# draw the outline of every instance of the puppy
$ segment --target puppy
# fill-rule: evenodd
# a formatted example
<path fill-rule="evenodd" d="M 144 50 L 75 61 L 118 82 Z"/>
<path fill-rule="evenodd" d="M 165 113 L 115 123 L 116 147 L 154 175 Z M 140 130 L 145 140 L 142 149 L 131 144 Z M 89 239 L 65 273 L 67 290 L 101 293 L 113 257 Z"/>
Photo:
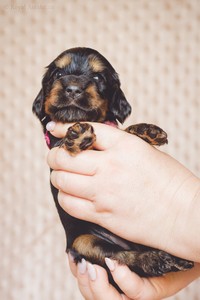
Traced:
<path fill-rule="evenodd" d="M 105 123 L 109 125 L 117 126 L 118 122 L 123 123 L 131 112 L 131 108 L 125 97 L 120 87 L 120 82 L 117 73 L 111 65 L 101 54 L 94 50 L 89 48 L 72 48 L 62 53 L 49 65 L 42 81 L 42 87 L 33 104 L 33 111 L 39 119 L 42 125 L 47 144 L 51 148 L 57 146 L 64 147 L 70 154 L 75 155 L 84 150 L 92 148 L 96 138 L 92 126 L 85 122 L 89 121 Z M 57 199 L 58 191 L 55 187 L 51 185 L 51 189 L 58 212 L 66 234 L 67 244 L 67 249 L 73 256 L 77 263 L 83 258 L 92 263 L 100 265 L 107 269 L 110 282 L 120 291 L 114 282 L 110 273 L 105 264 L 105 257 L 109 257 L 117 261 L 121 264 L 126 264 L 131 270 L 144 277 L 159 276 L 172 271 L 186 270 L 193 267 L 193 262 L 188 261 L 171 255 L 163 251 L 134 243 L 121 238 L 107 230 L 95 224 L 77 219 L 67 214 L 60 206 Z M 167 134 L 160 128 L 155 125 L 143 123 L 130 126 L 126 129 L 127 132 L 138 136 L 152 145 L 161 145 L 167 143 Z M 64 123 L 76 123 L 69 128 L 64 139 L 58 139 L 52 136 L 46 129 L 46 124 L 51 120 Z"/>

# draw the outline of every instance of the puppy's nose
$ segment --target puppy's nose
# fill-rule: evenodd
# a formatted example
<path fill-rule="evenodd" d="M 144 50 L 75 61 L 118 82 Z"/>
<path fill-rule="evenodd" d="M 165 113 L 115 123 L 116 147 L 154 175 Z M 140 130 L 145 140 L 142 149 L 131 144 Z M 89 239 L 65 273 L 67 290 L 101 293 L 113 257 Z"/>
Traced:
<path fill-rule="evenodd" d="M 66 87 L 66 91 L 67 95 L 72 97 L 74 98 L 80 96 L 82 92 L 82 89 L 79 87 L 75 85 L 71 85 Z"/>

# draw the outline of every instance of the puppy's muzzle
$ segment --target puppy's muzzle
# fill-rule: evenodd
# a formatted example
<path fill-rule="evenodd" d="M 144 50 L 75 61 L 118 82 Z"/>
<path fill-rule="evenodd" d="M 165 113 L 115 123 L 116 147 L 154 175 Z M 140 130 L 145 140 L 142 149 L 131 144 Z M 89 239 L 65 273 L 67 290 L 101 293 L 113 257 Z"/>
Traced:
<path fill-rule="evenodd" d="M 70 86 L 66 86 L 66 95 L 70 98 L 74 99 L 78 98 L 82 95 L 83 91 L 83 90 L 80 86 L 74 85 L 68 85 Z"/>
<path fill-rule="evenodd" d="M 68 75 L 61 78 L 62 85 L 65 91 L 66 96 L 71 99 L 76 99 L 83 95 L 84 92 L 88 84 L 88 79 L 84 76 Z"/>

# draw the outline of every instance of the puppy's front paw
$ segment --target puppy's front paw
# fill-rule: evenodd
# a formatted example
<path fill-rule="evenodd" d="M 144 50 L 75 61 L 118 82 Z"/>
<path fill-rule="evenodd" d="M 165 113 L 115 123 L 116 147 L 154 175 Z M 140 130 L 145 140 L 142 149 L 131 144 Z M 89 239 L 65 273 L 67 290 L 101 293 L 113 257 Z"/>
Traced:
<path fill-rule="evenodd" d="M 145 141 L 152 145 L 159 146 L 163 145 L 168 143 L 167 137 L 167 133 L 159 127 L 155 125 L 151 124 L 143 123 L 138 124 L 132 125 L 125 129 L 126 132 L 136 135 L 141 138 Z"/>
<path fill-rule="evenodd" d="M 67 132 L 65 137 L 64 137 L 60 146 L 67 150 L 71 155 L 75 155 L 86 149 L 91 149 L 96 139 L 96 135 L 95 135 L 93 127 L 90 124 L 86 123 L 76 123 L 70 127 L 69 128 Z"/>

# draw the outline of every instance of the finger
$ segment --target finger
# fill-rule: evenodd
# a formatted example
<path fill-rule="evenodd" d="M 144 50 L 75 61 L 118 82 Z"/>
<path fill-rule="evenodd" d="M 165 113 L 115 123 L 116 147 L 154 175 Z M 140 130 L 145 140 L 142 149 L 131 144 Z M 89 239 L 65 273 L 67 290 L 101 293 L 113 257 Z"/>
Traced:
<path fill-rule="evenodd" d="M 104 150 L 110 147 L 116 143 L 116 141 L 120 139 L 122 135 L 126 135 L 127 133 L 112 126 L 108 126 L 108 125 L 100 123 L 88 122 L 90 124 L 94 127 L 95 133 L 97 137 L 97 139 L 94 146 L 99 150 Z M 62 138 L 65 136 L 68 129 L 72 124 L 68 124 L 56 123 L 52 131 L 51 130 L 51 134 L 55 136 L 55 137 Z"/>
<path fill-rule="evenodd" d="M 89 279 L 87 271 L 87 263 L 84 258 L 83 260 L 82 258 L 81 262 L 78 263 L 77 268 L 77 280 L 80 291 L 83 296 L 85 300 L 95 300 L 92 295 L 91 288 L 90 289 Z"/>
<path fill-rule="evenodd" d="M 77 275 L 77 266 L 75 262 L 73 257 L 69 251 L 68 256 L 68 261 L 70 269 L 72 273 L 76 278 Z"/>
<path fill-rule="evenodd" d="M 95 179 L 91 176 L 88 176 L 61 171 L 52 171 L 51 174 L 51 181 L 54 186 L 59 190 L 60 190 L 65 193 L 77 197 L 90 200 L 91 201 L 95 200 L 95 188 L 93 183 L 93 179 Z"/>
<path fill-rule="evenodd" d="M 66 194 L 60 191 L 58 194 L 58 201 L 61 207 L 70 215 L 76 218 L 87 221 L 96 222 L 94 223 L 98 222 L 99 217 L 95 210 L 95 208 L 92 202 L 88 200 L 72 196 L 73 195 Z"/>
<path fill-rule="evenodd" d="M 107 266 L 108 266 L 115 281 L 124 293 L 130 298 L 136 300 L 158 300 L 167 297 L 171 296 L 176 293 L 187 285 L 195 279 L 199 275 L 200 271 L 200 267 L 199 265 L 192 269 L 188 271 L 176 273 L 170 273 L 164 276 L 151 278 L 147 279 L 148 278 L 142 278 L 133 272 L 126 266 L 119 265 L 115 262 L 109 259 L 106 259 Z"/>
<path fill-rule="evenodd" d="M 122 295 L 118 293 L 118 291 L 109 283 L 107 273 L 105 269 L 97 265 L 93 265 L 89 263 L 88 262 L 87 266 L 89 281 L 90 288 L 93 298 L 91 299 L 96 300 L 108 300 L 112 299 L 119 300 L 125 299 L 126 298 L 122 298 Z"/>
<path fill-rule="evenodd" d="M 51 122 L 47 123 L 46 127 L 47 131 L 51 132 L 52 135 L 58 138 L 63 138 L 65 136 L 68 129 L 70 127 L 74 124 L 72 123 L 65 123 L 65 124 L 57 122 L 57 123 L 53 121 L 49 121 Z"/>
<path fill-rule="evenodd" d="M 118 265 L 117 262 L 114 261 L 108 258 L 106 258 L 105 262 L 110 270 L 113 278 L 114 280 L 120 288 L 124 293 L 124 294 L 132 299 L 137 300 L 144 300 L 146 299 L 151 300 L 151 299 L 152 298 L 144 298 L 143 291 L 144 293 L 144 282 L 143 278 L 141 278 L 136 274 L 130 271 L 130 269 L 126 266 L 122 265 Z M 156 299 L 152 299 L 153 300 L 155 300 Z"/>
<path fill-rule="evenodd" d="M 96 173 L 97 169 L 97 162 L 99 161 L 101 154 L 96 152 L 97 151 L 84 151 L 80 153 L 76 156 L 71 156 L 67 151 L 62 148 L 53 148 L 48 154 L 47 158 L 47 162 L 49 165 L 51 169 L 58 170 L 64 170 L 70 172 L 83 174 L 88 175 L 93 175 Z M 98 160 L 97 158 L 98 155 Z"/>
<path fill-rule="evenodd" d="M 128 135 L 127 133 L 117 128 L 100 123 L 91 123 L 92 127 L 93 126 L 96 136 L 96 141 L 94 145 L 95 148 L 99 150 L 106 150 L 112 147 L 122 140 L 122 137 Z"/>
<path fill-rule="evenodd" d="M 109 284 L 107 273 L 104 268 L 101 267 L 97 265 L 93 265 L 89 263 L 86 264 L 86 260 L 82 259 L 81 262 L 76 265 L 73 259 L 73 256 L 72 256 L 69 251 L 68 257 L 69 265 L 72 272 L 75 277 L 77 277 L 79 288 L 82 294 L 87 300 L 91 299 L 92 300 L 108 300 L 112 299 L 121 300 L 130 300 L 126 295 L 122 295 L 117 292 L 113 286 Z M 102 291 L 103 289 L 104 293 L 102 295 Z"/>

